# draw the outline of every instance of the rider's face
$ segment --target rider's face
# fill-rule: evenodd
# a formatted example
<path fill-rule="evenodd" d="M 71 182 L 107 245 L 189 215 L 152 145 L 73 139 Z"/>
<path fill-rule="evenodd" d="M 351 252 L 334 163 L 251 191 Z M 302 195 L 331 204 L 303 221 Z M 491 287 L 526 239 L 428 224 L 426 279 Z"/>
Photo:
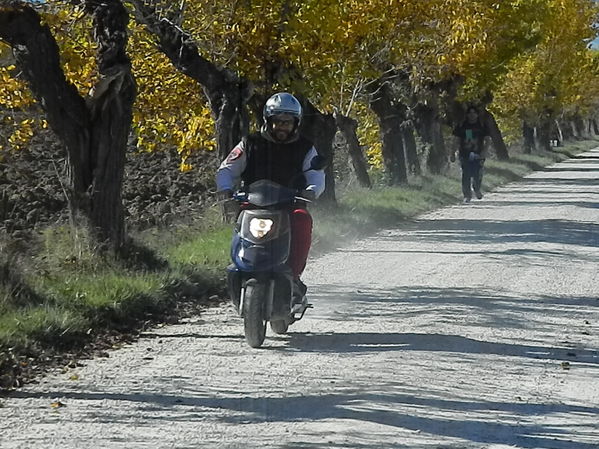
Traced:
<path fill-rule="evenodd" d="M 277 140 L 282 142 L 288 139 L 290 135 L 293 130 L 295 124 L 295 120 L 292 116 L 288 115 L 280 115 L 274 117 L 271 119 L 272 129 L 272 136 Z"/>

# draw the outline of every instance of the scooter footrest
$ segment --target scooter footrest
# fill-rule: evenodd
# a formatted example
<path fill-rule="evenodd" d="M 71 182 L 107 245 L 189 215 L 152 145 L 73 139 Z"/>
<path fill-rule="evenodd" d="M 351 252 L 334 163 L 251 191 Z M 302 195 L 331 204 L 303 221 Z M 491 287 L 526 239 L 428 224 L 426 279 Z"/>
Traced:
<path fill-rule="evenodd" d="M 302 319 L 307 309 L 312 308 L 313 308 L 313 304 L 304 304 L 300 305 L 297 306 L 301 306 L 300 307 L 292 309 L 291 313 L 292 319 L 293 317 L 293 322 L 298 321 Z M 299 317 L 296 317 L 297 314 L 299 314 Z"/>

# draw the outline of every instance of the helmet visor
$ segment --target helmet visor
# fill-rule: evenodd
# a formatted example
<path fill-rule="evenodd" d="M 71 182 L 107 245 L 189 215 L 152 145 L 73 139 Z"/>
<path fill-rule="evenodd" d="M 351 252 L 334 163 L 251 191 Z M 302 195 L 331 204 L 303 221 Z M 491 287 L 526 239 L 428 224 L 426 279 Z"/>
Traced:
<path fill-rule="evenodd" d="M 279 114 L 272 116 L 270 120 L 274 126 L 279 127 L 291 127 L 291 128 L 295 125 L 297 118 L 289 114 Z"/>

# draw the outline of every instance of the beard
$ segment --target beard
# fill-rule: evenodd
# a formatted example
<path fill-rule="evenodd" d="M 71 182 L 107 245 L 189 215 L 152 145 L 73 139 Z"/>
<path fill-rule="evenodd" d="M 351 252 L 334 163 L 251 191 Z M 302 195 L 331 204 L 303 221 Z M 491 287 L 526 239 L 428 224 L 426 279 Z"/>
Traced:
<path fill-rule="evenodd" d="M 273 132 L 273 136 L 276 140 L 281 142 L 286 141 L 289 137 L 290 133 L 288 131 L 282 130 L 277 130 Z"/>

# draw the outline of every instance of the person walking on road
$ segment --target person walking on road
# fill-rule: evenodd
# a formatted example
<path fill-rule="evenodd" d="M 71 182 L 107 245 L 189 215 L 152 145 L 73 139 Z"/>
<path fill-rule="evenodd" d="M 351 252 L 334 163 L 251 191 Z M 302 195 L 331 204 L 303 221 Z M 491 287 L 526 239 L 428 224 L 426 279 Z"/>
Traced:
<path fill-rule="evenodd" d="M 453 163 L 455 160 L 455 149 L 457 148 L 459 152 L 459 159 L 462 171 L 462 190 L 465 203 L 469 203 L 472 198 L 472 193 L 473 189 L 477 199 L 482 199 L 483 195 L 481 190 L 486 149 L 489 145 L 490 137 L 488 129 L 480 120 L 480 115 L 478 110 L 475 106 L 471 106 L 467 109 L 466 120 L 452 131 L 456 139 L 456 144 L 450 158 Z"/>

